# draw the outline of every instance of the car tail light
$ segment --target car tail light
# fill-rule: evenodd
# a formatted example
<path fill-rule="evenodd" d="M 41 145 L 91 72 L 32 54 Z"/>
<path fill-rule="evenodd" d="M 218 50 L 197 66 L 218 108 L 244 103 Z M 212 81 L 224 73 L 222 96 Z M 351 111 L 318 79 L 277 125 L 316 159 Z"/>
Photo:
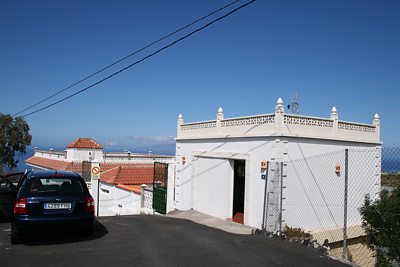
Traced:
<path fill-rule="evenodd" d="M 27 211 L 26 198 L 20 198 L 19 200 L 18 198 L 14 205 L 14 208 L 13 213 L 16 214 L 27 214 Z"/>
<path fill-rule="evenodd" d="M 85 209 L 86 212 L 93 213 L 95 212 L 95 205 L 94 200 L 91 196 L 87 198 L 87 203 Z"/>

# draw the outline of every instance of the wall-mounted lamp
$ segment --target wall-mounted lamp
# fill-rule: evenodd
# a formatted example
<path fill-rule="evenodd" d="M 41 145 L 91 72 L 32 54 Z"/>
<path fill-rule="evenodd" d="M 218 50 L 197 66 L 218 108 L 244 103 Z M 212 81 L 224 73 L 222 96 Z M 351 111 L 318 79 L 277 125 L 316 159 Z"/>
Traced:
<path fill-rule="evenodd" d="M 261 162 L 261 169 L 266 169 L 268 164 L 266 160 L 264 158 Z"/>
<path fill-rule="evenodd" d="M 338 176 L 340 174 L 341 168 L 340 164 L 337 163 L 335 166 L 335 172 Z"/>

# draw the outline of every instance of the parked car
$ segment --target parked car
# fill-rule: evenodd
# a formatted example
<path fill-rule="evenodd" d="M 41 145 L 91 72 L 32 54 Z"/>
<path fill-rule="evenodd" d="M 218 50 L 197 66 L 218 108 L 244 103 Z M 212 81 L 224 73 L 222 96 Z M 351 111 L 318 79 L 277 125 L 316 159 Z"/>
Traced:
<path fill-rule="evenodd" d="M 9 218 L 11 217 L 13 209 L 13 203 L 15 199 L 18 189 L 18 187 L 14 184 L 17 184 L 20 180 L 24 173 L 12 173 L 14 174 L 9 174 L 4 177 L 0 175 L 0 219 Z"/>
<path fill-rule="evenodd" d="M 19 243 L 23 235 L 46 232 L 61 232 L 78 231 L 90 236 L 93 232 L 95 220 L 94 212 L 95 212 L 94 200 L 90 194 L 83 178 L 78 173 L 59 171 L 34 171 L 28 173 L 20 180 L 19 187 L 13 207 L 13 213 L 11 219 L 11 233 L 10 240 L 12 244 Z"/>

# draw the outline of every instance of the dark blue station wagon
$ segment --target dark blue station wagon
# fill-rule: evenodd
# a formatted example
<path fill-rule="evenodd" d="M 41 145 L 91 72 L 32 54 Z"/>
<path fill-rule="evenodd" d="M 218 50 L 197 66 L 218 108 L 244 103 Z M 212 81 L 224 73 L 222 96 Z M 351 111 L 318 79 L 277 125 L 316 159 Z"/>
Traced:
<path fill-rule="evenodd" d="M 83 178 L 78 173 L 59 171 L 34 171 L 26 173 L 20 180 L 11 218 L 11 235 L 10 240 L 12 244 L 19 243 L 22 235 L 49 232 L 60 232 L 79 231 L 86 235 L 91 235 L 93 232 L 95 220 L 94 214 L 95 210 L 94 201 L 88 190 L 87 186 Z"/>

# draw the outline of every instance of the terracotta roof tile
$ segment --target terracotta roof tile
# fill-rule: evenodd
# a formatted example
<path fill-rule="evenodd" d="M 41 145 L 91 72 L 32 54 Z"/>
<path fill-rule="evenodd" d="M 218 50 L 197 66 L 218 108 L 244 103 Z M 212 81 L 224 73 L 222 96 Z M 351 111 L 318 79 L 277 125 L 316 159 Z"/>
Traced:
<path fill-rule="evenodd" d="M 94 149 L 102 149 L 103 147 L 103 146 L 97 143 L 97 142 L 90 138 L 79 138 L 67 145 L 67 148 L 75 148 Z"/>
<path fill-rule="evenodd" d="M 82 173 L 82 163 L 80 162 L 70 162 L 67 167 L 66 170 L 67 171 L 77 172 L 78 173 Z"/>
<path fill-rule="evenodd" d="M 37 166 L 42 167 L 47 169 L 60 170 L 66 170 L 66 169 L 70 163 L 71 162 L 67 162 L 58 160 L 50 159 L 39 157 L 33 156 L 25 161 L 26 163 Z"/>
<path fill-rule="evenodd" d="M 153 183 L 153 176 L 154 168 L 152 164 L 124 164 L 109 170 L 101 173 L 100 178 L 101 181 L 106 182 L 112 184 L 132 185 L 151 184 Z"/>
<path fill-rule="evenodd" d="M 78 162 L 68 162 L 64 161 L 45 158 L 33 156 L 25 161 L 26 163 L 40 167 L 48 169 L 56 170 L 60 170 L 71 171 L 81 173 L 82 171 L 82 163 Z"/>
<path fill-rule="evenodd" d="M 101 169 L 100 179 L 103 183 L 104 182 L 111 184 L 117 184 L 116 179 L 120 170 L 120 166 L 117 166 L 104 171 L 102 168 L 104 164 L 102 164 Z"/>
<path fill-rule="evenodd" d="M 131 185 L 152 184 L 153 182 L 154 164 L 122 163 L 100 163 L 101 172 L 100 176 L 100 180 L 107 183 L 117 185 Z M 25 161 L 26 163 L 47 169 L 73 171 L 73 172 L 82 173 L 82 162 L 69 162 L 33 156 Z"/>

